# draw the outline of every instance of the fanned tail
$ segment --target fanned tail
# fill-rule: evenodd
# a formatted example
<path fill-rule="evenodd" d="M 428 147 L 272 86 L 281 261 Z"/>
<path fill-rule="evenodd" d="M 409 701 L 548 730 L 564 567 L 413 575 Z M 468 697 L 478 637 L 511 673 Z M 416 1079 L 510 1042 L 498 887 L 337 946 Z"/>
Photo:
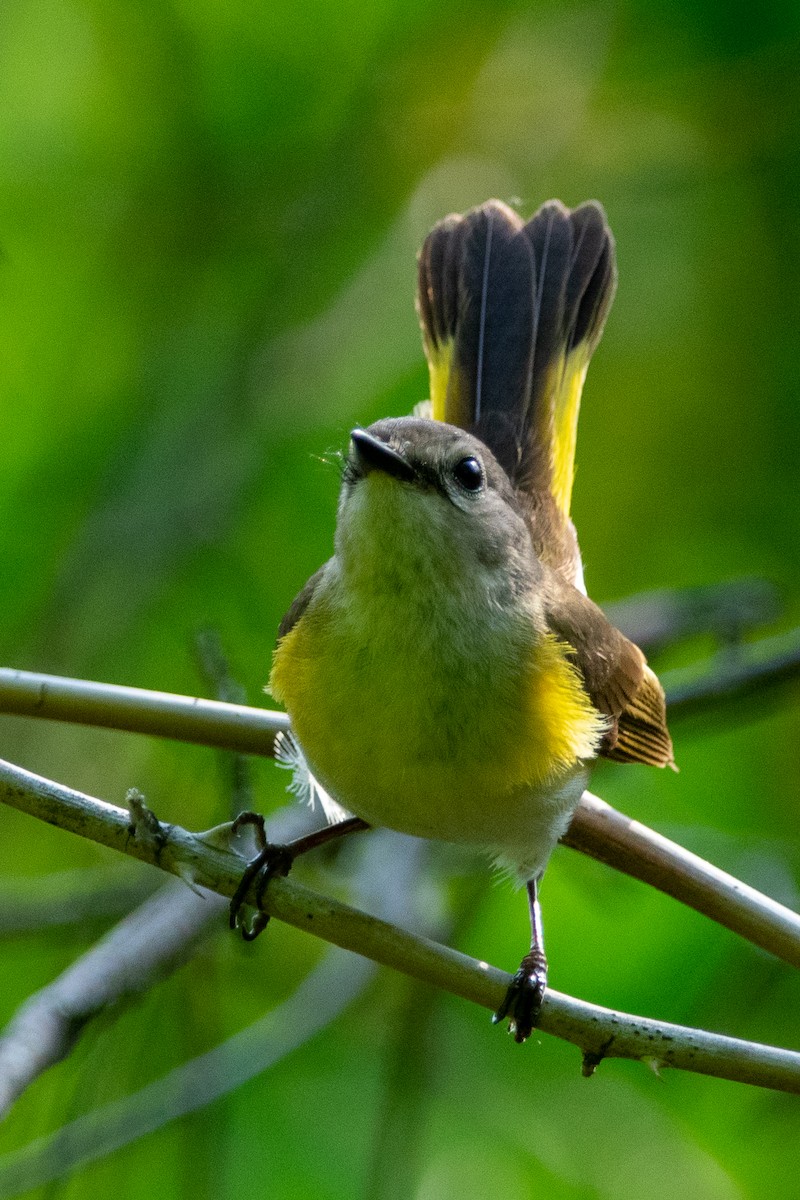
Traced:
<path fill-rule="evenodd" d="M 599 340 L 616 286 L 614 242 L 601 206 L 592 200 L 571 211 L 558 201 L 546 202 L 527 224 L 501 201 L 491 200 L 462 216 L 453 214 L 437 224 L 424 243 L 419 259 L 418 307 L 429 366 L 433 417 L 468 429 L 486 441 L 517 487 L 529 492 L 548 490 L 564 517 L 569 516 L 580 396 L 589 359 Z"/>
<path fill-rule="evenodd" d="M 568 646 L 593 707 L 613 721 L 599 753 L 618 761 L 674 767 L 673 747 L 667 727 L 664 692 L 640 651 L 619 633 L 585 597 L 577 540 L 569 518 L 580 398 L 589 360 L 600 339 L 616 288 L 615 246 L 602 206 L 592 200 L 570 211 L 556 199 L 545 203 L 527 223 L 500 201 L 491 200 L 463 215 L 450 215 L 434 227 L 420 251 L 417 302 L 430 374 L 432 416 L 476 433 L 491 450 L 525 499 L 534 552 L 552 572 L 544 598 L 549 631 Z"/>

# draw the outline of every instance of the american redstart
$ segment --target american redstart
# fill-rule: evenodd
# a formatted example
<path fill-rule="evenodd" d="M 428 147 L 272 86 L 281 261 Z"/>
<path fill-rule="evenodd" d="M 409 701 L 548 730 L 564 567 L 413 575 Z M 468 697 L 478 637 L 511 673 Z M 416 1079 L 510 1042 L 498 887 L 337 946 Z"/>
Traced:
<path fill-rule="evenodd" d="M 352 432 L 339 501 L 334 556 L 309 579 L 280 626 L 269 688 L 290 714 L 292 729 L 315 779 L 363 824 L 386 826 L 413 835 L 479 846 L 527 883 L 533 939 L 495 1020 L 508 1016 L 517 1041 L 524 1041 L 536 1022 L 547 981 L 537 888 L 551 852 L 569 824 L 596 758 L 674 766 L 662 688 L 639 649 L 617 630 L 585 593 L 579 548 L 570 513 L 579 402 L 588 362 L 601 334 L 616 286 L 614 241 L 601 206 L 592 201 L 570 211 L 558 201 L 547 202 L 527 223 L 500 201 L 492 200 L 464 215 L 448 216 L 431 231 L 419 255 L 418 309 L 430 372 L 430 415 L 387 419 Z"/>

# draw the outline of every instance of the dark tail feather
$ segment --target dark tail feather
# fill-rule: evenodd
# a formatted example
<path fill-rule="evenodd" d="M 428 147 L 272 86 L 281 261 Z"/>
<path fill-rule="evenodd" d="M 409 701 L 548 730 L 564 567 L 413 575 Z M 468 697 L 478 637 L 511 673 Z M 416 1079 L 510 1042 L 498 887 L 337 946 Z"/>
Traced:
<path fill-rule="evenodd" d="M 434 417 L 473 430 L 488 444 L 517 485 L 529 489 L 548 487 L 565 515 L 569 508 L 580 392 L 588 360 L 601 335 L 615 287 L 614 244 L 601 207 L 592 201 L 571 212 L 556 200 L 546 203 L 527 224 L 503 203 L 494 199 L 462 216 L 452 215 L 435 226 L 420 253 L 418 304 L 430 374 Z"/>

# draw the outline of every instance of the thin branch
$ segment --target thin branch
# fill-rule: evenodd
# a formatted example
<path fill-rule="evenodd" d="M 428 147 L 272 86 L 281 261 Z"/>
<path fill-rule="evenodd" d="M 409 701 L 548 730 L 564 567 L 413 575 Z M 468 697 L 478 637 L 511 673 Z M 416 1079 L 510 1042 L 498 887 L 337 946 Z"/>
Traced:
<path fill-rule="evenodd" d="M 541 1016 L 540 1029 L 578 1045 L 584 1054 L 584 1069 L 589 1074 L 604 1057 L 632 1057 L 658 1067 L 669 1066 L 800 1094 L 800 1053 L 739 1040 L 600 1008 L 549 989 Z M 0 764 L 0 799 L 19 810 L 150 863 L 227 897 L 233 895 L 241 875 L 242 859 L 224 847 L 226 827 L 196 835 L 176 826 L 131 826 L 130 813 L 7 764 Z M 498 1007 L 511 978 L 504 972 L 311 891 L 290 879 L 274 879 L 267 892 L 264 905 L 271 915 L 310 933 L 493 1010 Z"/>
<path fill-rule="evenodd" d="M 227 902 L 213 891 L 185 888 L 170 881 L 122 920 L 51 983 L 29 997 L 0 1036 L 0 1121 L 14 1102 L 38 1076 L 72 1052 L 77 1039 L 92 1020 L 132 996 L 141 995 L 181 965 L 214 924 L 222 929 Z M 308 825 L 307 810 L 292 805 L 270 815 L 270 831 L 278 841 L 289 841 Z M 159 880 L 145 879 L 140 871 L 139 892 L 144 884 L 151 893 Z M 53 889 L 53 880 L 47 878 L 48 891 Z M 55 878 L 64 880 L 67 872 Z"/>
<path fill-rule="evenodd" d="M 0 1119 L 32 1080 L 69 1053 L 81 1031 L 92 1018 L 128 997 L 145 993 L 161 975 L 174 969 L 188 958 L 213 919 L 221 921 L 226 902 L 213 891 L 196 892 L 173 884 L 163 888 L 118 924 L 88 952 L 82 956 L 53 983 L 28 998 L 0 1037 Z"/>
<path fill-rule="evenodd" d="M 374 976 L 374 963 L 353 957 L 334 947 L 328 951 L 286 1002 L 209 1051 L 177 1067 L 135 1093 L 95 1109 L 46 1136 L 0 1158 L 0 1197 L 16 1197 L 110 1154 L 182 1116 L 202 1108 L 273 1066 L 325 1028 L 364 991 Z M 419 890 L 415 886 L 420 870 L 420 845 L 406 838 L 399 854 L 395 844 L 386 845 L 387 854 L 363 856 L 356 878 L 356 891 L 390 920 L 409 920 L 418 915 L 409 911 Z M 182 888 L 177 894 L 196 902 L 195 912 L 205 927 L 220 911 Z M 174 943 L 166 907 L 156 912 L 150 926 L 153 934 L 166 933 L 168 945 Z M 275 815 L 289 825 L 287 836 L 291 835 L 297 809 L 287 809 Z M 137 941 L 148 933 L 144 912 L 133 933 Z M 37 995 L 49 1008 L 56 988 L 52 985 Z M 149 944 L 142 948 L 145 965 L 154 952 Z M 170 884 L 161 893 L 176 891 Z"/>
<path fill-rule="evenodd" d="M 0 667 L 0 712 L 146 734 L 245 753 L 272 757 L 275 733 L 290 729 L 286 714 L 217 701 L 10 669 Z"/>
<path fill-rule="evenodd" d="M 740 642 L 745 631 L 776 621 L 781 614 L 782 606 L 778 590 L 772 582 L 758 577 L 743 577 L 738 579 L 696 587 L 660 589 L 643 592 L 603 606 L 610 620 L 648 654 L 682 639 L 700 634 L 711 634 L 727 644 Z"/>
<path fill-rule="evenodd" d="M 666 690 L 670 717 L 684 717 L 719 708 L 726 703 L 736 702 L 766 693 L 789 681 L 800 678 L 800 629 L 795 628 L 789 632 L 760 640 L 754 643 L 737 645 L 703 665 L 702 669 L 695 668 L 665 673 L 661 677 Z"/>
<path fill-rule="evenodd" d="M 160 692 L 0 667 L 0 714 L 19 715 L 145 734 L 262 756 L 273 757 L 275 734 L 289 729 L 288 716 L 280 712 Z M 800 628 L 787 633 L 736 646 L 690 669 L 663 674 L 670 719 L 681 718 L 766 692 L 800 676 Z"/>
<path fill-rule="evenodd" d="M 179 1066 L 133 1094 L 107 1104 L 73 1120 L 52 1133 L 0 1157 L 0 1195 L 5 1200 L 24 1195 L 120 1149 L 166 1125 L 170 1121 L 200 1109 L 276 1064 L 330 1023 L 364 991 L 375 971 L 372 963 L 354 960 L 335 949 L 330 951 L 284 1003 L 256 1022 L 206 1053 Z"/>
<path fill-rule="evenodd" d="M 800 966 L 800 919 L 796 914 L 632 820 L 586 792 L 565 838 L 565 843 L 663 891 L 796 966 Z M 0 669 L 0 710 L 147 732 L 264 755 L 271 755 L 275 732 L 287 727 L 284 714 L 240 706 L 5 669 Z M 714 677 L 709 686 L 718 692 L 718 681 Z"/>
<path fill-rule="evenodd" d="M 562 843 L 605 863 L 664 892 L 794 966 L 800 968 L 800 915 L 780 904 L 617 810 L 589 792 L 585 792 Z"/>

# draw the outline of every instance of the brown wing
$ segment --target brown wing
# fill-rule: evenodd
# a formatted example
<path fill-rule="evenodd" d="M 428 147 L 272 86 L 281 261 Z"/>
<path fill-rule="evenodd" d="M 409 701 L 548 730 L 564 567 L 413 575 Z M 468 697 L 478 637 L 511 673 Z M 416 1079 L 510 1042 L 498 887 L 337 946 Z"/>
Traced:
<path fill-rule="evenodd" d="M 296 597 L 279 625 L 278 636 L 279 640 L 288 634 L 306 610 L 310 602 L 327 564 L 323 564 L 308 580 Z"/>
<path fill-rule="evenodd" d="M 640 762 L 656 766 L 669 766 L 676 771 L 671 738 L 667 727 L 665 698 L 662 686 L 653 671 L 645 664 L 643 681 L 634 698 L 619 717 L 616 741 L 600 751 L 604 756 L 617 762 Z"/>
<path fill-rule="evenodd" d="M 639 762 L 657 766 L 674 766 L 673 748 L 666 722 L 666 708 L 663 690 L 640 649 L 611 624 L 597 605 L 553 572 L 549 574 L 544 588 L 545 616 L 549 629 L 573 648 L 577 667 L 581 674 L 589 697 L 598 710 L 614 719 L 614 728 L 600 752 L 603 756 L 622 762 Z"/>

